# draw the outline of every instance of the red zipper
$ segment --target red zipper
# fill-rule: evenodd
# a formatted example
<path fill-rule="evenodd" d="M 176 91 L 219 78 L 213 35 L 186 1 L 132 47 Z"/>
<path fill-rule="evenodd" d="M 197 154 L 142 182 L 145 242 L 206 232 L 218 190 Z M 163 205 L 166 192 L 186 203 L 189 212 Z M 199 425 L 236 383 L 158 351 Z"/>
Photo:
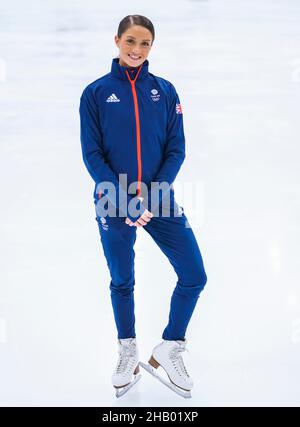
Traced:
<path fill-rule="evenodd" d="M 141 192 L 140 183 L 141 183 L 142 173 L 141 147 L 140 130 L 140 122 L 139 117 L 138 102 L 135 85 L 135 83 L 142 67 L 143 66 L 140 66 L 134 79 L 134 80 L 131 79 L 129 75 L 127 69 L 126 72 L 127 76 L 131 84 L 132 93 L 133 95 L 136 124 L 136 131 L 137 153 L 138 173 L 138 177 L 137 181 L 138 183 L 136 195 L 139 196 Z"/>

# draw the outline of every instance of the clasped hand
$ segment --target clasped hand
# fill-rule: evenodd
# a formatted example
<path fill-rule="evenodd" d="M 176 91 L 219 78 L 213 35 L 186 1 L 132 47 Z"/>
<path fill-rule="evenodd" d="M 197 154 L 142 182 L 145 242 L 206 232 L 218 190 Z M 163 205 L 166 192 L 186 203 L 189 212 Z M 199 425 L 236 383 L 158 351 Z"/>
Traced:
<path fill-rule="evenodd" d="M 145 225 L 150 221 L 153 216 L 153 215 L 149 210 L 145 209 L 145 210 L 141 216 L 137 221 L 133 222 L 127 217 L 126 218 L 125 222 L 130 226 L 135 226 L 140 227 Z M 138 199 L 141 201 L 145 200 L 142 198 L 144 197 L 139 196 Z"/>
<path fill-rule="evenodd" d="M 153 214 L 149 211 L 146 209 L 141 217 L 135 222 L 132 222 L 127 216 L 125 222 L 130 226 L 135 226 L 140 227 L 145 225 L 150 221 L 153 216 Z"/>

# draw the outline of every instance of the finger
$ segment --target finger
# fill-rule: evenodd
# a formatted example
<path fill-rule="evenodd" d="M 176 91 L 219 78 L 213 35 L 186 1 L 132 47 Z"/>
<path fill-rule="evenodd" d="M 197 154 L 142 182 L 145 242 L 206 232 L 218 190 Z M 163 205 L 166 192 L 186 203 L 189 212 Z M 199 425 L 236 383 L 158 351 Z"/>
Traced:
<path fill-rule="evenodd" d="M 144 220 L 148 222 L 151 221 L 153 215 L 151 216 L 143 217 Z"/>
<path fill-rule="evenodd" d="M 142 218 L 147 217 L 145 218 L 150 218 L 154 215 L 149 211 L 145 211 L 142 216 Z"/>
<path fill-rule="evenodd" d="M 137 222 L 142 225 L 146 225 L 148 223 L 141 218 L 139 218 L 139 220 Z"/>

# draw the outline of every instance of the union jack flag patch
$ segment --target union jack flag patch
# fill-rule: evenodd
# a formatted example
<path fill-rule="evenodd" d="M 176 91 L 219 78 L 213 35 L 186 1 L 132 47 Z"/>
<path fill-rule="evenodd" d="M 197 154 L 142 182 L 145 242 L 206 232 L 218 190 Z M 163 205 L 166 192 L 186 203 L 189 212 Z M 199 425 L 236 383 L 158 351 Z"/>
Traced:
<path fill-rule="evenodd" d="M 178 114 L 182 114 L 182 109 L 181 104 L 176 104 L 176 113 Z"/>

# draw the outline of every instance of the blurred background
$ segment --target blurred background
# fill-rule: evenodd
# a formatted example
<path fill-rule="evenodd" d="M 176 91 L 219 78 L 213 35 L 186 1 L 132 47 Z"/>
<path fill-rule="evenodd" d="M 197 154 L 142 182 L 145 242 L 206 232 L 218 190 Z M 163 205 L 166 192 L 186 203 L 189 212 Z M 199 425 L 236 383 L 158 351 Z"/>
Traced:
<path fill-rule="evenodd" d="M 299 159 L 300 43 L 300 3 L 296 0 L 231 0 L 131 1 L 129 7 L 123 1 L 85 0 L 26 0 L 9 0 L 0 5 L 0 260 L 0 405 L 8 406 L 299 406 L 300 384 L 300 291 L 299 287 L 300 181 Z M 191 398 L 187 402 L 143 371 L 143 379 L 122 398 L 116 399 L 110 377 L 117 361 L 117 338 L 109 292 L 110 277 L 100 242 L 92 196 L 94 185 L 82 161 L 79 134 L 79 98 L 85 86 L 110 71 L 112 59 L 119 54 L 114 39 L 120 19 L 129 14 L 143 14 L 154 23 L 156 38 L 149 56 L 149 71 L 175 84 L 183 108 L 187 155 L 175 183 L 175 190 L 197 238 L 209 281 L 200 297 L 187 331 L 188 351 L 183 358 L 195 384 Z M 141 360 L 146 362 L 167 324 L 170 298 L 177 279 L 167 259 L 143 229 L 139 227 L 136 245 L 136 329 Z"/>

